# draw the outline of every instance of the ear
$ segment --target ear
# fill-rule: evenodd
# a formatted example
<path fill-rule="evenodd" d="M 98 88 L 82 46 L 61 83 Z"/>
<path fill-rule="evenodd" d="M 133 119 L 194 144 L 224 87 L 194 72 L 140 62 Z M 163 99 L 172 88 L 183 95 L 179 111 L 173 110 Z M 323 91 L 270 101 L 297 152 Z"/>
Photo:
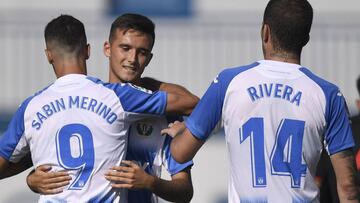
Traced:
<path fill-rule="evenodd" d="M 153 53 L 150 53 L 145 64 L 145 67 L 149 64 L 153 56 Z"/>
<path fill-rule="evenodd" d="M 111 42 L 108 41 L 104 42 L 103 51 L 103 52 L 106 57 L 110 57 L 111 51 L 110 47 L 110 43 Z"/>
<path fill-rule="evenodd" d="M 52 52 L 50 50 L 46 49 L 44 50 L 46 55 L 46 56 L 49 63 L 49 64 L 53 64 L 53 59 Z"/>
<path fill-rule="evenodd" d="M 90 44 L 87 44 L 86 47 L 85 59 L 89 59 L 90 55 L 90 47 L 91 49 Z"/>
<path fill-rule="evenodd" d="M 269 43 L 269 42 L 271 38 L 271 34 L 269 25 L 268 25 L 264 23 L 262 26 L 262 29 L 261 34 L 262 40 L 264 44 Z"/>

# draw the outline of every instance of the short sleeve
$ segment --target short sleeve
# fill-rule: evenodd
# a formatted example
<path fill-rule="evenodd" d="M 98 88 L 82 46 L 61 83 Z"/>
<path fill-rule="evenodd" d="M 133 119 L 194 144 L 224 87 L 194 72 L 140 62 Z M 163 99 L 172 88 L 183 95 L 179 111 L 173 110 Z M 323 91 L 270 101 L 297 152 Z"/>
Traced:
<path fill-rule="evenodd" d="M 351 129 L 348 114 L 348 112 L 345 100 L 341 93 L 338 91 L 332 93 L 328 99 L 328 106 L 326 115 L 327 123 L 327 128 L 325 134 L 325 140 L 327 145 L 326 147 L 329 154 L 331 155 L 343 150 L 354 147 L 354 143 Z"/>
<path fill-rule="evenodd" d="M 0 138 L 0 156 L 9 161 L 13 162 L 17 162 L 25 155 L 30 152 L 28 143 L 25 138 L 24 133 L 25 129 L 24 124 L 24 113 L 28 103 L 31 99 L 28 99 L 19 107 L 14 115 L 11 120 L 6 131 L 5 132 Z"/>
<path fill-rule="evenodd" d="M 170 174 L 171 176 L 176 174 L 193 165 L 193 161 L 191 160 L 182 164 L 177 162 L 172 156 L 170 152 L 170 146 L 172 139 L 170 136 L 166 136 L 163 147 L 164 159 L 165 167 Z"/>

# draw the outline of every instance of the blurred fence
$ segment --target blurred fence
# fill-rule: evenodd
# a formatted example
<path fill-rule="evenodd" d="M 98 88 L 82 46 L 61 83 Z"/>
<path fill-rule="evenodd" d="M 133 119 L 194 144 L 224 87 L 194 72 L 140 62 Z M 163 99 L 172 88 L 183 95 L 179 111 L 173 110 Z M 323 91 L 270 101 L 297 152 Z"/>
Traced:
<path fill-rule="evenodd" d="M 222 20 L 215 15 L 204 18 L 165 20 L 155 19 L 157 33 L 153 59 L 144 74 L 164 80 L 184 85 L 199 96 L 203 94 L 210 82 L 222 68 L 251 63 L 255 60 L 261 59 L 262 55 L 260 36 L 261 18 L 257 15 L 224 17 Z M 48 18 L 33 18 L 29 17 L 24 20 L 23 16 L 17 16 L 14 20 L 11 16 L 0 20 L 0 65 L 1 69 L 0 76 L 0 110 L 12 110 L 18 106 L 23 99 L 44 87 L 55 79 L 51 66 L 47 63 L 44 51 L 43 29 L 48 21 L 52 16 Z M 360 72 L 357 61 L 360 54 L 360 22 L 350 22 L 346 20 L 334 22 L 325 16 L 321 19 L 315 19 L 310 42 L 304 49 L 302 64 L 308 67 L 319 75 L 339 85 L 347 99 L 352 112 L 355 112 L 353 102 L 356 97 L 355 80 Z M 89 74 L 107 81 L 108 71 L 107 60 L 102 52 L 102 46 L 107 37 L 112 19 L 103 17 L 95 20 L 88 20 L 91 14 L 85 14 L 79 18 L 85 23 L 89 42 L 92 48 L 92 52 L 88 65 Z M 338 19 L 336 15 L 331 19 Z"/>

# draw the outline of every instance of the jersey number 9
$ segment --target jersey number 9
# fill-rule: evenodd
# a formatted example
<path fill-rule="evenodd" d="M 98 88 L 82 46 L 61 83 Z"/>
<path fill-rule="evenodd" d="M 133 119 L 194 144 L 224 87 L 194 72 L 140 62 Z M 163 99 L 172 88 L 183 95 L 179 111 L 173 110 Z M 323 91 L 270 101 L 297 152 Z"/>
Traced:
<path fill-rule="evenodd" d="M 68 170 L 79 170 L 78 175 L 70 185 L 68 189 L 71 190 L 81 190 L 85 186 L 88 181 L 93 170 L 94 164 L 94 149 L 93 140 L 91 132 L 89 128 L 81 124 L 69 124 L 62 127 L 58 132 L 56 136 L 56 147 L 58 161 L 60 165 L 64 168 Z"/>

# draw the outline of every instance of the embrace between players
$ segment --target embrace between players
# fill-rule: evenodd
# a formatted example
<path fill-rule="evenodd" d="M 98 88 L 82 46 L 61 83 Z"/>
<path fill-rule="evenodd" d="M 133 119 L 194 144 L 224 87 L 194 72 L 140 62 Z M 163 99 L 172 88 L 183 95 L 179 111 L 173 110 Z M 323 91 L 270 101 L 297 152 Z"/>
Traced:
<path fill-rule="evenodd" d="M 71 16 L 62 15 L 48 23 L 45 29 L 46 55 L 58 78 L 55 82 L 24 101 L 13 117 L 7 130 L 0 140 L 0 177 L 12 176 L 33 165 L 37 168 L 28 176 L 27 181 L 30 187 L 41 194 L 39 202 L 158 202 L 157 196 L 172 202 L 190 202 L 193 192 L 190 171 L 193 158 L 219 122 L 223 121 L 230 164 L 228 202 L 319 202 L 319 190 L 315 183 L 315 171 L 321 152 L 327 150 L 336 174 L 340 202 L 359 202 L 359 188 L 356 182 L 355 164 L 352 149 L 354 144 L 346 110 L 345 100 L 336 86 L 318 77 L 300 64 L 301 50 L 309 42 L 313 13 L 311 5 L 305 0 L 270 0 L 265 10 L 261 32 L 264 59 L 248 65 L 226 69 L 217 76 L 199 102 L 197 97 L 181 86 L 140 77 L 153 56 L 151 52 L 155 41 L 154 24 L 146 17 L 135 14 L 125 14 L 116 19 L 112 24 L 108 41 L 104 45 L 104 53 L 109 59 L 109 84 L 86 75 L 86 61 L 90 54 L 84 28 L 81 22 Z M 159 177 L 163 165 L 171 175 L 171 180 L 164 180 Z M 185 122 L 178 122 L 181 115 L 190 115 Z M 54 114 L 47 116 L 44 108 L 51 108 Z M 37 130 L 34 121 L 42 126 Z"/>

